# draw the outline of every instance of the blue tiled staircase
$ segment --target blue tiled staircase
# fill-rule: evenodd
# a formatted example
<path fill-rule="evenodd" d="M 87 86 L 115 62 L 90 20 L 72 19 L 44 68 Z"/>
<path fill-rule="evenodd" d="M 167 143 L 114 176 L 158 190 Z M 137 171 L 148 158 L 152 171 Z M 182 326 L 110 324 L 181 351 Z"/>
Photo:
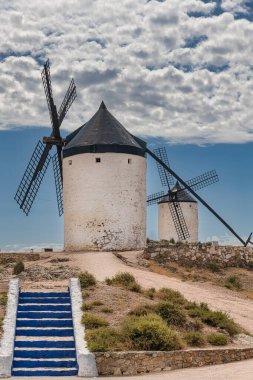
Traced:
<path fill-rule="evenodd" d="M 18 310 L 17 314 L 15 343 L 12 376 L 72 376 L 78 374 L 72 317 L 69 292 L 20 292 Z"/>

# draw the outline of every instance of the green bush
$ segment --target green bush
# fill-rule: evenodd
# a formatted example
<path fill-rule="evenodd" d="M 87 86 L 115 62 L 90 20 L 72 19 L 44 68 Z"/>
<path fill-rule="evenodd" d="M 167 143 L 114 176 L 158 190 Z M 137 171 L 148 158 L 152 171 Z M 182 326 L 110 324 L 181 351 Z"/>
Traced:
<path fill-rule="evenodd" d="M 177 304 L 184 305 L 187 301 L 181 293 L 172 289 L 168 288 L 160 288 L 157 293 L 157 297 L 161 299 L 161 300 L 168 301 L 172 303 Z"/>
<path fill-rule="evenodd" d="M 84 323 L 85 328 L 90 329 L 96 329 L 100 327 L 104 327 L 108 326 L 108 322 L 105 320 L 90 313 L 84 313 L 81 321 L 83 325 Z"/>
<path fill-rule="evenodd" d="M 96 280 L 94 276 L 90 273 L 87 271 L 83 272 L 80 272 L 78 276 L 80 283 L 82 289 L 97 285 L 96 284 Z"/>
<path fill-rule="evenodd" d="M 185 323 L 187 319 L 185 312 L 181 307 L 170 302 L 169 302 L 164 301 L 159 303 L 155 306 L 155 310 L 167 323 L 169 325 L 171 324 L 175 326 L 183 326 Z"/>
<path fill-rule="evenodd" d="M 13 270 L 13 274 L 16 275 L 20 274 L 23 270 L 24 272 L 25 267 L 23 261 L 18 261 L 14 266 Z"/>
<path fill-rule="evenodd" d="M 126 350 L 126 343 L 125 339 L 123 339 L 122 335 L 115 329 L 108 327 L 101 327 L 93 331 L 91 330 L 86 332 L 86 335 L 85 335 L 87 342 L 89 350 L 93 352 L 120 351 Z"/>
<path fill-rule="evenodd" d="M 206 304 L 203 303 L 199 305 L 195 303 L 188 303 L 187 310 L 188 308 L 188 314 L 192 317 L 197 317 L 203 322 L 213 327 L 215 327 L 220 328 L 225 330 L 232 336 L 240 332 L 241 330 L 240 328 L 227 314 L 220 311 L 211 311 Z"/>
<path fill-rule="evenodd" d="M 190 332 L 189 332 L 184 335 L 184 339 L 187 343 L 188 345 L 196 347 L 203 347 L 206 343 L 206 341 L 204 335 L 200 332 L 196 331 L 192 331 Z"/>
<path fill-rule="evenodd" d="M 145 304 L 144 305 L 140 305 L 129 311 L 131 312 L 127 313 L 130 315 L 141 316 L 146 315 L 153 312 L 154 311 L 154 307 L 153 305 Z"/>
<path fill-rule="evenodd" d="M 154 314 L 149 314 L 144 316 L 138 317 L 129 317 L 124 321 L 123 326 L 123 334 L 131 340 L 133 349 L 150 351 L 151 350 L 157 350 L 161 351 L 166 350 L 179 350 L 184 346 L 182 341 L 178 334 L 174 331 L 170 329 L 162 319 L 162 318 Z"/>
<path fill-rule="evenodd" d="M 224 345 L 226 345 L 228 342 L 228 338 L 227 336 L 222 334 L 212 333 L 207 336 L 207 339 L 210 344 L 219 346 Z"/>
<path fill-rule="evenodd" d="M 224 285 L 225 287 L 232 290 L 236 290 L 238 291 L 242 289 L 242 284 L 240 278 L 236 276 L 228 276 L 230 277 L 226 278 Z"/>
<path fill-rule="evenodd" d="M 113 277 L 111 278 L 106 278 L 105 281 L 107 285 L 111 285 L 122 286 L 127 289 L 134 292 L 141 292 L 141 287 L 135 279 L 135 277 L 131 274 L 127 272 L 120 272 Z"/>

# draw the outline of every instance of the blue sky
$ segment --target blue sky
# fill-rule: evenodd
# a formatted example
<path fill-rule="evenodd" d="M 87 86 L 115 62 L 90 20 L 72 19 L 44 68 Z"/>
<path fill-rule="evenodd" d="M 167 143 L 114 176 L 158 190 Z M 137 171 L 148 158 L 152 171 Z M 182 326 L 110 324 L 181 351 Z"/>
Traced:
<path fill-rule="evenodd" d="M 253 135 L 253 72 L 252 68 L 253 46 L 253 8 L 251 0 L 179 0 L 149 1 L 143 0 L 101 1 L 75 0 L 37 1 L 13 0 L 0 2 L 0 34 L 6 38 L 0 40 L 0 168 L 2 185 L 0 189 L 0 245 L 2 249 L 17 250 L 30 247 L 56 246 L 63 244 L 63 218 L 58 218 L 52 168 L 49 168 L 31 213 L 27 218 L 19 209 L 13 198 L 18 185 L 38 139 L 50 133 L 48 112 L 40 76 L 43 62 L 49 57 L 52 63 L 51 72 L 56 103 L 60 104 L 71 77 L 75 78 L 78 96 L 62 126 L 64 134 L 72 131 L 93 116 L 103 98 L 110 110 L 129 131 L 145 139 L 151 148 L 166 146 L 172 168 L 186 180 L 215 168 L 220 178 L 220 182 L 200 191 L 200 195 L 211 204 L 240 235 L 247 236 L 253 230 L 251 197 L 253 186 L 251 170 Z M 236 243 L 223 226 L 200 205 L 200 240 L 216 239 L 222 242 Z M 148 158 L 148 194 L 162 190 L 155 164 Z M 157 209 L 155 205 L 148 208 L 148 236 L 154 239 L 157 235 Z"/>

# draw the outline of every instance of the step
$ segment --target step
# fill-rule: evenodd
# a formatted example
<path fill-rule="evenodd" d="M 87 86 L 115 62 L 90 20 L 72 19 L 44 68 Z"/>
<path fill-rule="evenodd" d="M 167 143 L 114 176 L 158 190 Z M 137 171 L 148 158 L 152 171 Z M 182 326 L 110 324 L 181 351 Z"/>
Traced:
<path fill-rule="evenodd" d="M 15 344 L 15 348 L 75 348 L 75 342 L 73 341 L 46 341 L 43 340 L 39 341 L 16 341 Z"/>
<path fill-rule="evenodd" d="M 71 311 L 71 305 L 19 305 L 18 308 L 18 312 L 25 311 L 48 311 L 46 312 L 55 311 Z"/>
<path fill-rule="evenodd" d="M 44 320 L 20 320 L 18 319 L 16 323 L 16 327 L 36 327 L 43 328 L 52 327 L 73 327 L 73 323 L 71 318 L 71 320 L 50 320 L 52 319 Z"/>
<path fill-rule="evenodd" d="M 57 336 L 61 337 L 65 336 L 66 337 L 73 336 L 73 329 L 67 329 L 61 328 L 63 329 L 22 329 L 18 328 L 17 330 L 16 328 L 16 336 Z"/>
<path fill-rule="evenodd" d="M 41 297 L 69 297 L 69 292 L 20 292 L 19 298 L 28 297 L 36 297 L 34 298 Z"/>
<path fill-rule="evenodd" d="M 34 298 L 24 297 L 22 299 L 22 296 L 19 300 L 19 304 L 21 305 L 22 304 L 70 304 L 70 297 L 61 297 L 57 298 L 49 297 L 44 297 L 40 298 L 38 297 Z"/>
<path fill-rule="evenodd" d="M 20 319 L 70 319 L 72 318 L 72 314 L 68 312 L 18 312 L 17 314 L 17 318 Z"/>
<path fill-rule="evenodd" d="M 76 354 L 74 349 L 72 350 L 23 350 L 15 349 L 14 352 L 14 361 L 18 358 L 42 359 L 47 359 L 45 358 L 52 359 L 73 358 L 76 358 Z"/>
<path fill-rule="evenodd" d="M 72 369 L 68 370 L 58 370 L 60 371 L 54 370 L 36 370 L 32 371 L 28 370 L 13 370 L 12 375 L 15 376 L 29 377 L 32 376 L 36 377 L 37 376 L 74 376 L 78 374 L 78 370 L 76 369 L 72 370 Z"/>
<path fill-rule="evenodd" d="M 77 368 L 77 361 L 75 360 L 18 360 L 14 359 L 13 364 L 13 368 L 64 368 Z"/>

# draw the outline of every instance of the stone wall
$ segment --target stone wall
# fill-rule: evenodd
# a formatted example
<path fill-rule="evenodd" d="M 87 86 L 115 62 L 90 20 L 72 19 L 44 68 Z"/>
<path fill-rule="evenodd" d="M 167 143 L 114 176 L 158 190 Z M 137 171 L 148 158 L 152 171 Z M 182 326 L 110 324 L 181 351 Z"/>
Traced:
<path fill-rule="evenodd" d="M 165 352 L 115 352 L 95 353 L 97 366 L 99 375 L 134 375 L 152 372 L 158 372 L 190 367 L 200 367 L 208 365 L 214 365 L 253 358 L 253 348 L 245 348 L 241 349 L 231 348 L 229 349 L 204 349 L 179 351 Z"/>
<path fill-rule="evenodd" d="M 3 264 L 14 263 L 18 261 L 36 261 L 40 259 L 40 257 L 39 253 L 10 253 L 0 252 L 0 264 Z"/>
<path fill-rule="evenodd" d="M 157 242 L 151 241 L 145 250 L 143 256 L 144 259 L 152 259 L 163 265 L 170 261 L 174 261 L 181 265 L 190 266 L 207 267 L 211 264 L 216 263 L 220 268 L 229 267 L 242 267 L 250 269 L 253 269 L 253 248 L 249 247 L 233 246 L 217 246 L 206 243 L 177 243 L 173 244 L 166 241 Z"/>

